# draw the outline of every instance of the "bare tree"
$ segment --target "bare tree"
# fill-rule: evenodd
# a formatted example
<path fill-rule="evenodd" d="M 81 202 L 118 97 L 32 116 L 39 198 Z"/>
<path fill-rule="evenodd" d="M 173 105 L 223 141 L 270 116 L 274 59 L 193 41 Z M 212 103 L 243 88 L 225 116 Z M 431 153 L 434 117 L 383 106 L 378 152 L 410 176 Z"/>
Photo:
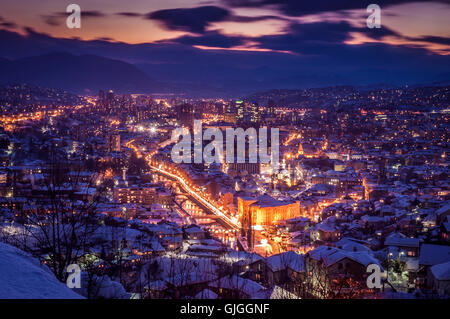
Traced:
<path fill-rule="evenodd" d="M 66 271 L 67 266 L 78 261 L 78 258 L 87 253 L 94 243 L 90 240 L 99 225 L 96 215 L 96 206 L 101 197 L 102 190 L 94 187 L 94 176 L 90 176 L 89 180 L 83 184 L 81 177 L 81 166 L 69 177 L 68 172 L 73 172 L 72 167 L 73 163 L 57 161 L 54 156 L 53 160 L 49 166 L 39 193 L 33 196 L 34 204 L 32 209 L 23 210 L 18 213 L 24 222 L 24 229 L 26 234 L 22 239 L 22 248 L 41 258 L 46 255 L 47 257 L 44 261 L 60 281 L 64 281 L 67 276 Z"/>
<path fill-rule="evenodd" d="M 306 266 L 306 277 L 304 289 L 302 291 L 302 298 L 336 299 L 342 299 L 361 298 L 368 290 L 363 279 L 355 277 L 356 276 L 346 270 L 338 271 L 339 270 L 333 271 L 325 266 L 323 262 L 309 259 L 307 259 Z"/>

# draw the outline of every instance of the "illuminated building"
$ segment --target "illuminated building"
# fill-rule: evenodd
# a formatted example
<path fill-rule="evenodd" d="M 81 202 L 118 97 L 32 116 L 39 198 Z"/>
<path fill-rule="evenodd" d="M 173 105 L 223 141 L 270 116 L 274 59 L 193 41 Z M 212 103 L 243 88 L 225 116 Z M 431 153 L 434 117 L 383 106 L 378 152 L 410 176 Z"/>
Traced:
<path fill-rule="evenodd" d="M 252 102 L 254 103 L 251 103 L 249 113 L 250 111 L 250 122 L 254 124 L 259 123 L 260 119 L 259 108 L 258 104 L 256 102 Z"/>
<path fill-rule="evenodd" d="M 227 113 L 229 112 L 225 113 L 224 117 L 224 121 L 228 123 L 236 124 L 237 120 L 237 115 L 234 113 Z"/>
<path fill-rule="evenodd" d="M 246 225 L 245 221 L 253 226 L 260 225 L 271 225 L 279 221 L 294 218 L 300 216 L 300 201 L 279 201 L 267 195 L 263 195 L 256 198 L 248 197 L 238 197 L 238 213 L 243 225 Z"/>
<path fill-rule="evenodd" d="M 113 197 L 116 202 L 123 203 L 133 203 L 137 204 L 150 205 L 154 203 L 156 196 L 156 192 L 155 188 L 151 188 L 127 187 L 121 187 L 116 189 L 115 187 Z"/>
<path fill-rule="evenodd" d="M 0 184 L 6 184 L 7 182 L 7 178 L 8 176 L 6 171 L 0 171 Z"/>
<path fill-rule="evenodd" d="M 237 113 L 237 118 L 236 116 L 237 121 L 242 121 L 244 118 L 245 109 L 245 105 L 244 101 L 240 100 L 239 100 L 235 102 L 235 106 Z"/>
<path fill-rule="evenodd" d="M 119 152 L 121 151 L 120 136 L 119 134 L 113 134 L 109 136 L 108 141 L 108 150 L 111 152 Z"/>

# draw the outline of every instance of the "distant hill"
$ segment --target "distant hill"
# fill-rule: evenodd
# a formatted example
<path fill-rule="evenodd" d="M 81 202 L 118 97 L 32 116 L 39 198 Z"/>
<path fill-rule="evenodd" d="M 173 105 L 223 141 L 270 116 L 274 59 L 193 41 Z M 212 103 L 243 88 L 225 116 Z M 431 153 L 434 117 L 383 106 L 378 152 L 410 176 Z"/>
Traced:
<path fill-rule="evenodd" d="M 0 85 L 0 105 L 5 106 L 11 106 L 40 105 L 45 104 L 49 106 L 68 105 L 79 105 L 83 100 L 77 95 L 73 94 L 61 89 L 56 89 L 33 86 L 26 84 L 18 84 L 12 83 L 7 85 Z"/>
<path fill-rule="evenodd" d="M 276 89 L 255 93 L 242 99 L 255 102 L 261 105 L 265 105 L 269 100 L 273 100 L 278 106 L 287 106 L 303 108 L 314 108 L 331 107 L 337 109 L 352 107 L 379 108 L 410 108 L 417 109 L 444 108 L 448 107 L 448 102 L 450 91 L 450 87 L 442 82 L 438 85 L 428 84 L 400 87 L 387 84 L 360 86 L 337 86 L 320 88 L 302 89 L 295 90 L 285 89 Z M 402 94 L 397 93 L 400 90 Z"/>
<path fill-rule="evenodd" d="M 119 93 L 146 93 L 159 92 L 164 89 L 164 85 L 152 79 L 146 74 L 131 64 L 121 61 L 93 55 L 73 55 L 69 53 L 60 52 L 12 60 L 0 58 L 0 69 L 4 70 L 0 74 L 0 84 L 11 83 L 26 83 L 32 85 L 57 88 L 63 89 L 75 93 L 96 93 L 101 89 L 112 89 Z"/>

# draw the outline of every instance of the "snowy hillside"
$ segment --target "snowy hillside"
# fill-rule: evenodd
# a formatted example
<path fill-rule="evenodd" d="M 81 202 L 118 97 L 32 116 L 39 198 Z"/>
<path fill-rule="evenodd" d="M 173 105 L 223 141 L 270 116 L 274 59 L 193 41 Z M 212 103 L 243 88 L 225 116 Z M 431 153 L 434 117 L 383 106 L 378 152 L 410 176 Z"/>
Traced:
<path fill-rule="evenodd" d="M 39 299 L 79 299 L 83 297 L 74 292 L 64 284 L 58 281 L 48 268 L 44 265 L 40 265 L 38 260 L 29 256 L 24 252 L 12 246 L 0 242 L 0 298 L 3 299 L 9 298 L 26 299 L 34 298 Z"/>

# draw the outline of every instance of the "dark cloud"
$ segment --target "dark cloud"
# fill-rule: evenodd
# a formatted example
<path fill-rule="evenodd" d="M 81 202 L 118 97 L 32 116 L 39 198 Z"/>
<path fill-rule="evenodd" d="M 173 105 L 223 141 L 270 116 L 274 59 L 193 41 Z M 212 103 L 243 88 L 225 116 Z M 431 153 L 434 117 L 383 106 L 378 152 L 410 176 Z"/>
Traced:
<path fill-rule="evenodd" d="M 201 6 L 203 7 L 189 8 L 168 9 L 152 12 L 146 15 L 146 18 L 159 21 L 167 28 L 171 30 L 176 30 L 197 33 L 204 33 L 206 28 L 213 22 L 218 22 L 227 20 L 230 16 L 230 12 L 228 10 L 214 6 Z"/>
<path fill-rule="evenodd" d="M 450 38 L 448 37 L 430 36 L 423 36 L 425 37 L 415 38 L 408 38 L 415 41 L 422 41 L 429 42 L 433 43 L 446 45 L 450 45 Z"/>
<path fill-rule="evenodd" d="M 173 39 L 160 41 L 159 43 L 176 43 L 188 45 L 199 45 L 213 47 L 233 48 L 233 47 L 245 44 L 249 40 L 259 43 L 259 47 L 263 49 L 270 49 L 276 51 L 287 51 L 300 54 L 326 54 L 330 48 L 334 47 L 338 48 L 348 46 L 343 42 L 352 38 L 350 32 L 356 32 L 363 33 L 374 39 L 380 39 L 388 35 L 399 36 L 397 33 L 387 28 L 376 29 L 362 28 L 355 27 L 346 22 L 335 23 L 331 22 L 318 22 L 316 23 L 291 23 L 284 34 L 269 35 L 258 37 L 233 36 L 225 35 L 217 31 L 208 31 L 195 36 L 187 35 Z"/>
<path fill-rule="evenodd" d="M 3 27 L 9 29 L 17 28 L 18 26 L 17 24 L 11 21 L 9 21 L 5 20 L 1 15 L 0 18 L 0 27 Z"/>
<path fill-rule="evenodd" d="M 17 26 L 18 25 L 13 22 L 11 22 L 5 21 L 7 22 L 2 22 L 1 21 L 0 26 L 7 28 L 16 28 Z"/>
<path fill-rule="evenodd" d="M 167 43 L 176 43 L 188 45 L 199 45 L 203 46 L 212 47 L 231 48 L 244 44 L 247 38 L 235 36 L 227 36 L 215 31 L 209 31 L 211 32 L 206 32 L 200 36 L 191 36 L 187 35 L 183 36 L 167 41 L 161 41 Z"/>
<path fill-rule="evenodd" d="M 44 21 L 47 24 L 51 26 L 58 26 L 62 24 L 63 24 L 65 18 L 66 19 L 70 14 L 71 13 L 61 12 L 57 12 L 49 15 L 42 15 L 41 17 Z M 99 11 L 95 10 L 82 10 L 81 13 L 81 18 L 97 18 L 106 17 L 107 15 Z"/>
<path fill-rule="evenodd" d="M 114 42 L 115 40 L 109 37 L 99 37 L 94 40 L 100 41 L 103 41 Z"/>
<path fill-rule="evenodd" d="M 386 36 L 393 36 L 401 39 L 410 41 L 415 42 L 425 42 L 446 45 L 450 45 L 450 38 L 448 37 L 433 36 L 411 37 L 403 35 L 388 28 L 384 26 L 381 28 L 375 28 L 371 29 L 367 28 L 361 29 L 353 29 L 356 31 L 363 33 L 369 37 L 378 40 Z"/>
<path fill-rule="evenodd" d="M 142 17 L 145 15 L 141 13 L 131 12 L 119 12 L 115 14 L 118 15 L 128 17 Z"/>
<path fill-rule="evenodd" d="M 354 28 L 353 32 L 354 31 L 356 31 L 364 34 L 373 39 L 379 40 L 383 38 L 383 37 L 390 36 L 403 37 L 402 35 L 395 31 L 391 29 L 384 26 L 381 28 L 371 28 L 373 29 L 367 28 L 361 28 L 363 29 Z"/>
<path fill-rule="evenodd" d="M 104 17 L 107 15 L 99 11 L 83 11 L 82 9 L 81 14 L 81 16 L 84 17 Z M 67 13 L 65 13 L 65 16 L 67 16 Z"/>
<path fill-rule="evenodd" d="M 281 51 L 289 51 L 301 54 L 318 54 L 322 52 L 322 50 L 326 52 L 331 46 L 342 46 L 344 41 L 350 38 L 349 32 L 355 30 L 355 29 L 346 22 L 335 23 L 323 22 L 318 23 L 311 23 L 305 24 L 297 23 L 293 23 L 285 34 L 279 35 L 273 35 L 263 36 L 255 40 L 260 43 L 260 47 Z"/>
<path fill-rule="evenodd" d="M 42 15 L 41 17 L 47 25 L 54 26 L 58 26 L 62 24 L 62 19 L 60 16 L 50 15 Z"/>
<path fill-rule="evenodd" d="M 329 1 L 319 0 L 312 1 L 292 0 L 222 0 L 227 6 L 234 7 L 258 7 L 271 5 L 277 7 L 282 12 L 287 15 L 294 16 L 300 16 L 310 14 L 315 14 L 324 12 L 355 9 L 365 9 L 369 4 L 376 3 L 380 5 L 380 7 L 384 7 L 392 5 L 416 2 L 427 2 L 423 0 L 385 0 L 381 1 L 365 0 L 333 0 Z M 435 2 L 449 3 L 449 0 L 432 0 Z"/>
<path fill-rule="evenodd" d="M 128 17 L 136 17 L 159 21 L 166 29 L 172 30 L 183 31 L 200 34 L 205 33 L 208 26 L 215 22 L 230 21 L 235 22 L 248 23 L 272 19 L 281 20 L 286 20 L 283 18 L 275 15 L 249 16 L 233 15 L 229 10 L 215 6 L 200 6 L 202 7 L 190 8 L 182 8 L 161 10 L 145 14 L 134 12 L 118 12 L 117 15 Z"/>
<path fill-rule="evenodd" d="M 353 26 L 347 22 L 341 22 L 337 23 L 331 22 L 317 22 L 315 23 L 292 23 L 285 34 L 277 35 L 269 35 L 254 39 L 259 43 L 261 48 L 283 51 L 289 51 L 300 54 L 327 55 L 332 55 L 339 51 L 340 53 L 353 46 L 345 44 L 344 42 L 351 39 L 351 32 L 363 34 L 371 39 L 380 40 L 387 36 L 393 36 L 405 40 L 431 42 L 445 44 L 449 44 L 449 38 L 437 37 L 431 37 L 413 38 L 404 36 L 386 27 L 373 29 Z"/>
<path fill-rule="evenodd" d="M 253 16 L 241 16 L 235 15 L 233 16 L 232 16 L 228 19 L 229 21 L 246 23 L 253 22 L 268 20 L 281 20 L 285 21 L 286 19 L 283 18 L 278 16 L 273 15 Z"/>

